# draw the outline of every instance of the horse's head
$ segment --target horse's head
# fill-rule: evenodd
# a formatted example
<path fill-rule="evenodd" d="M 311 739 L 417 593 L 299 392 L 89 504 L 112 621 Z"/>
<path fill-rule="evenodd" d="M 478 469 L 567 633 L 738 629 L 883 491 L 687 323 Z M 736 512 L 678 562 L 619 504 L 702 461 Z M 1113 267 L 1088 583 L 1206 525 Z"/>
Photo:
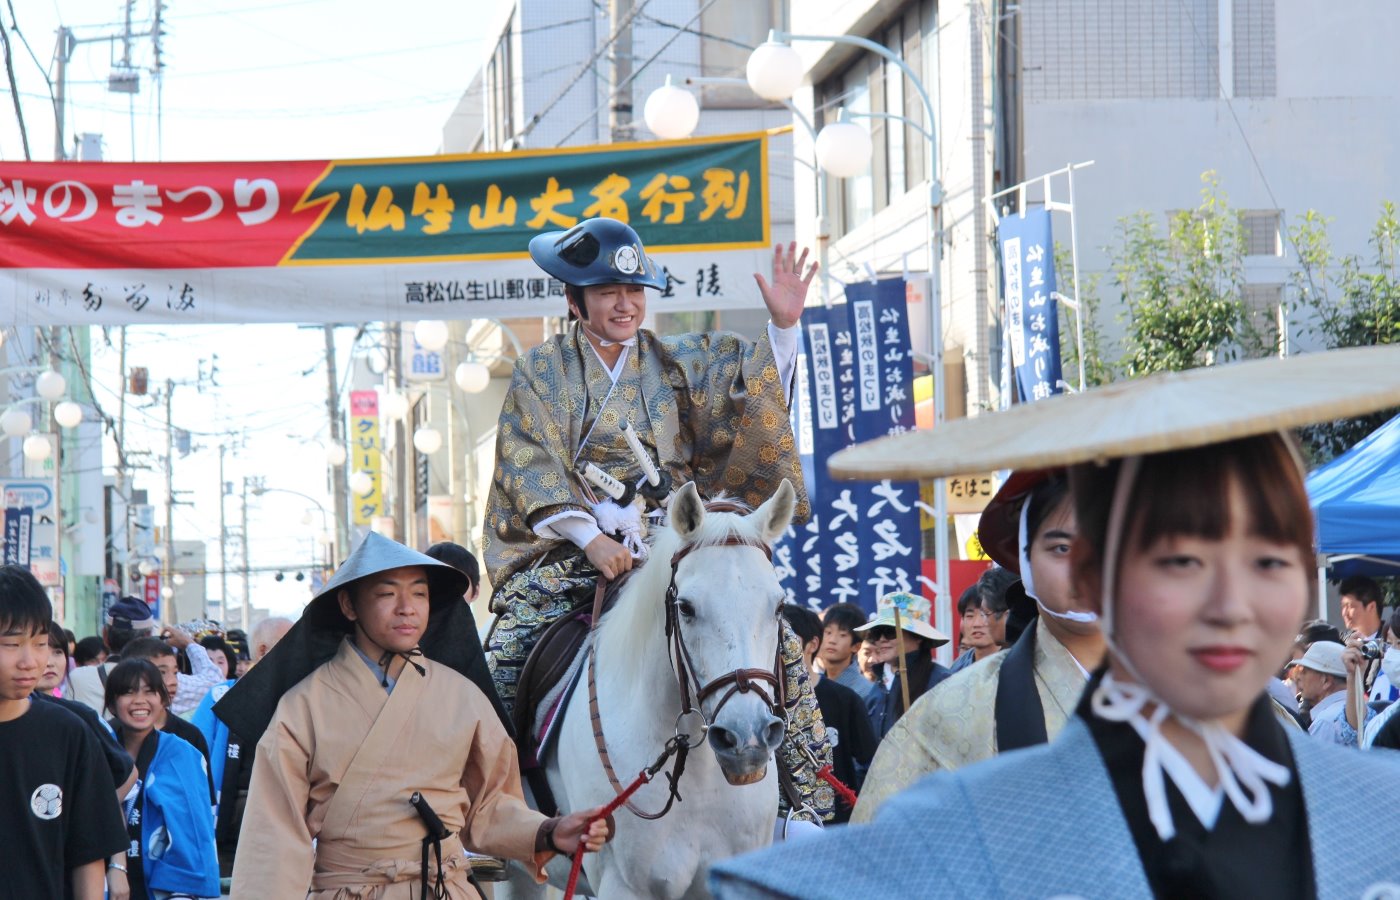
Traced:
<path fill-rule="evenodd" d="M 698 690 L 702 688 L 699 706 L 709 724 L 708 740 L 727 780 L 733 784 L 746 784 L 763 779 L 770 755 L 784 737 L 785 726 L 768 701 L 778 704 L 784 675 L 778 653 L 779 609 L 785 597 L 770 559 L 772 545 L 787 528 L 795 509 L 795 489 L 786 479 L 772 498 L 748 515 L 707 510 L 693 484 L 687 484 L 674 496 L 669 509 L 670 526 L 680 543 L 667 547 L 678 562 L 674 570 L 673 617 Z M 763 671 L 774 673 L 777 681 L 762 678 Z M 665 566 L 664 556 L 651 564 Z"/>

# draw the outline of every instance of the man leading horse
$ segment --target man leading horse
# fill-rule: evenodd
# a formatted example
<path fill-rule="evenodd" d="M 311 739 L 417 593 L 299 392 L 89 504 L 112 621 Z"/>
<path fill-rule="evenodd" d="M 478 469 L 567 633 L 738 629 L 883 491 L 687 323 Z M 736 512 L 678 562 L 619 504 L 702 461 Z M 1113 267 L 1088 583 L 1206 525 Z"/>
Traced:
<path fill-rule="evenodd" d="M 591 602 L 598 576 L 617 579 L 645 555 L 644 522 L 632 505 L 609 502 L 606 486 L 647 489 L 649 467 L 663 486 L 695 482 L 703 497 L 730 496 L 755 508 L 775 493 L 784 477 L 801 486 L 801 471 L 788 414 L 797 359 L 798 324 L 815 269 L 793 245 L 775 248 L 771 281 L 754 274 L 771 319 L 764 336 L 753 344 L 726 332 L 661 338 L 642 328 L 648 288 L 665 289 L 665 275 L 626 222 L 597 217 L 532 239 L 529 250 L 537 265 L 564 284 L 571 326 L 517 360 L 500 419 L 494 476 L 484 527 L 484 558 L 494 589 L 492 608 L 499 616 L 487 647 L 493 679 L 503 703 L 513 705 L 522 667 L 543 629 L 566 614 Z M 819 767 L 830 762 L 830 749 L 796 637 L 784 626 L 781 638 L 788 700 L 786 737 L 778 752 L 800 803 L 795 818 L 830 818 L 834 802 L 833 790 L 817 776 Z M 798 488 L 798 520 L 809 514 L 805 492 Z M 592 483 L 580 473 L 592 468 Z"/>

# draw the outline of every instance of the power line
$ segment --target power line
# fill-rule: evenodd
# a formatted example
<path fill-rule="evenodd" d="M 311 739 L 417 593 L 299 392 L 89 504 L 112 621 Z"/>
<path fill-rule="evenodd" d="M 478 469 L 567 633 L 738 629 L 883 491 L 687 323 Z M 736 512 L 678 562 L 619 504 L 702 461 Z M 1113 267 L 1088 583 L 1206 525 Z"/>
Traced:
<path fill-rule="evenodd" d="M 567 81 L 542 110 L 533 115 L 521 130 L 512 136 L 512 140 L 526 137 L 538 124 L 586 74 L 609 49 L 615 44 L 623 30 L 630 27 L 632 22 L 649 4 L 652 0 L 643 0 L 640 4 L 633 8 L 607 39 L 578 70 L 575 76 Z M 708 0 L 707 7 L 716 0 Z"/>
<path fill-rule="evenodd" d="M 13 61 L 13 54 L 8 32 L 0 20 L 0 44 L 3 44 L 3 50 L 5 57 L 5 67 L 21 138 L 25 161 L 32 160 L 29 143 L 27 129 L 18 92 L 18 86 Z"/>
<path fill-rule="evenodd" d="M 643 71 L 673 44 L 685 30 L 696 22 L 718 0 L 707 0 L 685 24 L 678 28 L 662 46 L 642 63 L 639 67 L 635 68 L 621 84 L 615 85 L 609 96 L 562 138 L 556 143 L 556 147 L 561 147 L 575 134 L 590 121 L 595 121 L 599 113 L 626 87 Z M 647 4 L 646 0 L 634 10 L 622 27 L 630 24 L 631 18 L 641 11 Z M 537 121 L 544 113 L 540 113 L 533 121 Z M 614 33 L 613 40 L 618 36 Z"/>

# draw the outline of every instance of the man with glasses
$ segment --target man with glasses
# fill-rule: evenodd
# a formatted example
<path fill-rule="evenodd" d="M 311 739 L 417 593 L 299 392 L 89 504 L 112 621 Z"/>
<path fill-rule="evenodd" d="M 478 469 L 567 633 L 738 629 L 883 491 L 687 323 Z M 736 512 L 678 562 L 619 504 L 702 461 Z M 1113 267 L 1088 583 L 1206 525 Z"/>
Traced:
<path fill-rule="evenodd" d="M 953 663 L 951 671 L 955 673 L 1002 650 L 1007 646 L 1006 631 L 1008 615 L 1007 590 L 1018 581 L 1015 574 L 1000 567 L 992 567 L 985 572 L 976 583 L 963 592 L 957 603 L 961 626 L 960 647 L 965 649 Z"/>

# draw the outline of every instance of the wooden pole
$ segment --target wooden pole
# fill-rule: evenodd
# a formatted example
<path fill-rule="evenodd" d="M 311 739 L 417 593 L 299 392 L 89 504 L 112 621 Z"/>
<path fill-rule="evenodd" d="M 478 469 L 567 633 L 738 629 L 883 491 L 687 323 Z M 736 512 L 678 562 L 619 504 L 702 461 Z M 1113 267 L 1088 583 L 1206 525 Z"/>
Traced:
<path fill-rule="evenodd" d="M 903 704 L 903 709 L 907 712 L 910 706 L 909 686 L 900 612 L 898 606 L 893 606 L 896 632 L 897 661 Z"/>

